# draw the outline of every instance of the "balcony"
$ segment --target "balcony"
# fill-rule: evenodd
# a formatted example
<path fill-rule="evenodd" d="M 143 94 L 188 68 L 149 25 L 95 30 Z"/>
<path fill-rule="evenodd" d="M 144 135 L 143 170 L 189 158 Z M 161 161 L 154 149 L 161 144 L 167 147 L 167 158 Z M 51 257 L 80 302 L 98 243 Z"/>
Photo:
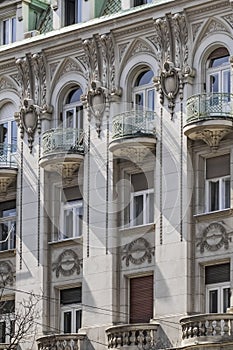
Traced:
<path fill-rule="evenodd" d="M 79 334 L 54 334 L 41 337 L 37 339 L 38 346 L 38 350 L 52 350 L 56 349 L 63 350 L 79 350 L 80 348 L 80 343 L 86 339 L 86 335 L 81 333 Z"/>
<path fill-rule="evenodd" d="M 142 160 L 151 153 L 154 152 L 156 142 L 155 125 L 155 113 L 146 111 L 130 111 L 115 116 L 113 119 L 112 132 L 112 141 L 109 147 L 110 151 L 118 158 L 123 158 L 141 161 Z"/>
<path fill-rule="evenodd" d="M 47 171 L 54 172 L 58 172 L 63 178 L 67 178 L 72 177 L 72 175 L 79 167 L 84 157 L 84 134 L 83 130 L 67 128 L 68 129 L 52 129 L 45 132 L 42 137 L 42 156 L 40 159 L 40 166 Z"/>
<path fill-rule="evenodd" d="M 18 166 L 16 160 L 16 145 L 4 144 L 0 144 L 0 196 L 5 196 L 10 186 L 14 183 L 16 179 L 17 171 Z"/>
<path fill-rule="evenodd" d="M 222 314 L 203 314 L 186 317 L 181 319 L 180 321 L 182 328 L 182 346 L 201 344 L 206 344 L 206 345 L 215 343 L 232 342 L 233 340 L 233 314 L 227 313 Z"/>
<path fill-rule="evenodd" d="M 187 99 L 187 117 L 186 124 L 184 127 L 184 134 L 192 140 L 202 140 L 208 144 L 215 151 L 219 146 L 220 141 L 229 133 L 233 131 L 233 94 L 227 93 L 206 93 L 195 95 Z"/>
<path fill-rule="evenodd" d="M 106 330 L 107 335 L 108 339 L 108 348 L 113 349 L 136 350 L 141 349 L 153 349 L 159 339 L 159 337 L 157 333 L 159 329 L 159 324 L 151 324 L 147 323 L 145 324 L 129 324 L 111 327 Z"/>

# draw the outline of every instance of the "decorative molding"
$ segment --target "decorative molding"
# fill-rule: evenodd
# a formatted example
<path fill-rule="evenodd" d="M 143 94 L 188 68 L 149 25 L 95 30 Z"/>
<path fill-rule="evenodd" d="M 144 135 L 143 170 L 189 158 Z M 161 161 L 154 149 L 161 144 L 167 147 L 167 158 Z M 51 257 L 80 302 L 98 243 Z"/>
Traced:
<path fill-rule="evenodd" d="M 0 176 L 0 196 L 6 195 L 9 187 L 16 179 L 16 175 L 12 176 L 11 175 L 7 176 L 8 175 L 4 176 Z"/>
<path fill-rule="evenodd" d="M 81 271 L 82 266 L 82 262 L 79 258 L 77 254 L 71 249 L 67 249 L 62 252 L 59 256 L 57 260 L 52 265 L 52 270 L 56 272 L 56 276 L 57 278 L 61 275 L 65 277 L 73 275 L 76 272 L 77 275 L 79 275 Z"/>
<path fill-rule="evenodd" d="M 2 286 L 13 285 L 13 283 L 15 279 L 14 273 L 14 269 L 12 264 L 10 260 L 6 260 L 4 261 L 0 261 L 0 287 Z"/>
<path fill-rule="evenodd" d="M 180 13 L 176 13 L 176 14 L 172 16 L 173 30 L 176 44 L 175 47 L 175 56 L 174 60 L 176 68 L 182 68 L 188 65 L 187 60 L 188 62 L 188 53 L 189 55 L 188 46 L 188 28 L 185 15 Z"/>
<path fill-rule="evenodd" d="M 16 87 L 9 81 L 10 80 L 3 77 L 1 77 L 0 80 L 0 91 L 8 89 L 16 90 Z"/>
<path fill-rule="evenodd" d="M 204 33 L 203 37 L 207 36 L 212 33 L 215 33 L 221 31 L 229 33 L 229 32 L 225 26 L 220 22 L 215 20 L 211 20 L 207 26 L 204 32 Z"/>
<path fill-rule="evenodd" d="M 33 94 L 32 87 L 32 80 L 31 82 L 32 75 L 30 75 L 30 70 L 29 72 L 30 66 L 29 59 L 27 55 L 25 57 L 17 59 L 16 62 L 16 66 L 18 70 L 18 80 L 20 84 L 21 90 L 21 98 L 22 100 L 26 98 L 32 98 Z"/>
<path fill-rule="evenodd" d="M 140 237 L 130 243 L 125 245 L 122 250 L 122 261 L 125 260 L 126 264 L 127 268 L 128 267 L 130 262 L 135 265 L 139 265 L 145 262 L 146 261 L 149 263 L 153 262 L 152 261 L 152 256 L 154 256 L 154 247 L 151 247 L 151 245 L 145 238 L 141 237 Z"/>
<path fill-rule="evenodd" d="M 160 18 L 156 20 L 154 24 L 155 26 L 155 34 L 154 39 L 155 41 L 153 43 L 155 47 L 157 52 L 156 56 L 159 66 L 162 68 L 164 62 L 172 60 L 171 43 L 170 35 L 171 37 L 170 26 L 168 21 L 168 17 L 163 17 L 165 18 Z"/>
<path fill-rule="evenodd" d="M 52 80 L 54 75 L 56 71 L 58 66 L 59 66 L 59 62 L 54 62 L 55 63 L 51 63 L 49 66 L 50 76 L 50 80 Z"/>
<path fill-rule="evenodd" d="M 42 53 L 37 53 L 32 55 L 31 61 L 32 73 L 34 77 L 34 95 L 33 97 L 36 104 L 39 105 L 45 109 L 46 103 L 46 95 L 47 91 L 46 86 L 46 66 L 44 57 Z"/>
<path fill-rule="evenodd" d="M 61 71 L 59 75 L 59 78 L 63 75 L 69 72 L 75 72 L 79 71 L 80 72 L 81 70 L 79 66 L 74 60 L 70 59 L 66 59 L 64 63 Z"/>
<path fill-rule="evenodd" d="M 129 42 L 126 43 L 122 44 L 121 43 L 118 47 L 119 57 L 119 61 L 121 62 L 124 55 L 126 51 L 126 49 L 129 44 Z"/>
<path fill-rule="evenodd" d="M 192 29 L 193 41 L 194 42 L 201 27 L 203 22 L 198 22 L 200 23 L 196 23 L 192 25 Z"/>
<path fill-rule="evenodd" d="M 83 46 L 85 54 L 86 60 L 86 68 L 88 72 L 88 79 L 90 85 L 92 81 L 96 80 L 100 80 L 100 73 L 98 65 L 97 48 L 97 44 L 95 38 L 91 38 L 93 39 L 87 39 L 83 41 Z"/>
<path fill-rule="evenodd" d="M 121 147 L 118 149 L 114 151 L 115 156 L 122 159 L 126 159 L 136 164 L 140 164 L 143 163 L 143 162 L 147 156 L 151 154 L 154 150 L 154 142 L 150 148 L 149 145 L 145 146 L 138 144 L 140 143 L 135 143 L 135 146 L 131 146 L 126 144 L 126 147 Z"/>
<path fill-rule="evenodd" d="M 207 129 L 200 131 L 196 132 L 195 139 L 203 140 L 213 151 L 216 151 L 218 149 L 220 141 L 230 132 L 232 131 L 232 128 L 230 127 L 225 127 L 225 128 L 221 130 L 219 129 L 215 129 L 211 130 Z"/>
<path fill-rule="evenodd" d="M 197 243 L 197 247 L 200 246 L 200 253 L 204 253 L 205 248 L 206 249 L 213 252 L 218 250 L 222 247 L 224 246 L 225 250 L 229 248 L 229 236 L 225 229 L 223 225 L 217 222 L 215 222 L 210 224 L 206 227 L 202 233 L 202 237 L 200 238 L 200 242 Z"/>
<path fill-rule="evenodd" d="M 100 137 L 102 122 L 103 117 L 106 105 L 106 90 L 102 87 L 100 82 L 98 81 L 92 81 L 91 86 L 87 94 L 87 104 L 89 112 L 89 115 L 93 115 L 95 119 L 96 131 L 98 135 L 98 137 Z"/>
<path fill-rule="evenodd" d="M 75 172 L 79 167 L 79 163 L 77 162 L 73 162 L 65 161 L 67 162 L 57 163 L 53 164 L 52 167 L 53 171 L 54 171 L 61 175 L 63 179 L 69 182 L 69 181 L 73 180 L 73 176 Z"/>
<path fill-rule="evenodd" d="M 233 13 L 229 14 L 223 17 L 223 18 L 233 29 L 233 14 L 231 14 Z"/>
<path fill-rule="evenodd" d="M 113 40 L 113 36 L 110 34 L 102 34 L 100 38 L 101 47 L 102 51 L 103 63 L 103 71 L 102 78 L 103 86 L 107 88 L 108 90 L 113 92 L 116 90 L 115 81 L 115 51 L 114 47 L 115 47 Z"/>

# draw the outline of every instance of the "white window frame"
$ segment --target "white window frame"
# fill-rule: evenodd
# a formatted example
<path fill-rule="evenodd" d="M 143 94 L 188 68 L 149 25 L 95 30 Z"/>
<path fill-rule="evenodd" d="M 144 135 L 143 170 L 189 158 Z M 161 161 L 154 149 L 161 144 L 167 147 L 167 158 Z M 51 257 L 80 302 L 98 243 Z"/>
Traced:
<path fill-rule="evenodd" d="M 139 111 L 142 110 L 149 110 L 154 111 L 155 109 L 155 89 L 152 83 L 144 84 L 146 85 L 135 86 L 135 79 L 134 81 L 132 90 L 133 94 L 133 101 L 134 109 Z M 136 102 L 136 96 L 140 94 L 142 94 L 143 98 L 143 103 L 142 105 L 138 105 Z M 149 103 L 149 92 L 152 91 L 153 97 L 153 106 L 150 106 Z M 136 80 L 139 74 L 140 76 L 140 71 L 139 73 L 136 77 Z"/>
<path fill-rule="evenodd" d="M 231 206 L 227 207 L 225 207 L 224 200 L 226 195 L 225 191 L 225 187 L 224 184 L 225 180 L 229 180 L 230 182 L 230 175 L 229 175 L 221 177 L 215 178 L 214 178 L 206 180 L 206 212 L 212 212 L 211 209 L 211 201 L 210 197 L 211 197 L 210 187 L 210 183 L 213 182 L 218 182 L 219 180 L 219 202 L 218 209 L 216 209 L 216 211 L 225 210 L 223 209 L 227 209 Z M 231 197 L 230 193 L 229 192 L 229 202 Z"/>
<path fill-rule="evenodd" d="M 154 189 L 152 188 L 148 189 L 146 189 L 141 191 L 131 192 L 130 211 L 130 227 L 146 225 L 154 222 L 149 222 L 149 214 L 150 210 L 149 205 L 149 194 L 154 194 Z M 143 211 L 142 209 L 143 217 L 143 223 L 138 225 L 135 221 L 136 221 L 136 219 L 134 209 L 134 198 L 138 196 L 143 196 Z"/>
<path fill-rule="evenodd" d="M 210 292 L 213 291 L 217 290 L 218 294 L 217 301 L 217 313 L 224 313 L 223 307 L 224 303 L 224 292 L 223 294 L 224 289 L 230 289 L 230 282 L 226 282 L 222 283 L 210 284 L 206 285 L 206 312 L 209 313 L 210 313 L 209 307 L 210 297 Z M 230 308 L 230 305 L 229 306 Z"/>
<path fill-rule="evenodd" d="M 12 322 L 15 321 L 15 316 L 14 312 L 10 313 L 5 313 L 1 315 L 0 316 L 0 323 L 4 323 L 5 321 L 5 333 L 9 333 L 5 335 L 5 343 L 3 344 L 9 344 L 11 339 L 11 330 Z M 4 301 L 4 297 L 2 301 L 2 302 L 7 301 L 8 301 L 8 299 L 5 300 Z M 13 299 L 9 299 L 10 300 L 12 300 Z"/>
<path fill-rule="evenodd" d="M 2 30 L 2 36 L 1 41 L 2 39 L 2 45 L 6 45 L 12 43 L 16 41 L 16 21 L 16 17 L 14 16 L 10 17 L 9 17 L 2 20 L 1 28 Z M 5 24 L 8 20 L 9 25 L 8 26 L 8 36 L 6 36 L 6 32 L 4 30 L 4 22 Z M 15 27 L 13 27 L 13 23 L 15 23 Z M 13 29 L 15 32 L 15 33 L 13 33 Z M 15 40 L 14 38 L 15 36 Z"/>
<path fill-rule="evenodd" d="M 77 226 L 77 220 L 79 223 L 78 216 L 79 218 L 79 213 L 81 210 L 83 214 L 83 201 L 81 198 L 80 200 L 76 200 L 68 202 L 62 203 L 61 208 L 61 213 L 60 218 L 61 216 L 60 229 L 59 228 L 60 235 L 59 240 L 63 240 L 75 238 L 82 236 L 82 222 L 80 223 L 81 227 L 81 232 L 79 232 L 79 228 L 75 226 Z M 68 210 L 72 210 L 73 214 L 73 232 L 72 236 L 68 237 L 67 236 L 65 230 L 65 211 Z"/>
<path fill-rule="evenodd" d="M 78 311 L 82 312 L 82 308 L 80 303 L 80 305 L 74 304 L 71 304 L 63 306 L 60 307 L 61 317 L 61 330 L 63 334 L 64 332 L 64 317 L 65 313 L 70 312 L 71 312 L 71 333 L 76 333 L 76 312 Z M 80 326 L 81 328 L 81 325 Z"/>

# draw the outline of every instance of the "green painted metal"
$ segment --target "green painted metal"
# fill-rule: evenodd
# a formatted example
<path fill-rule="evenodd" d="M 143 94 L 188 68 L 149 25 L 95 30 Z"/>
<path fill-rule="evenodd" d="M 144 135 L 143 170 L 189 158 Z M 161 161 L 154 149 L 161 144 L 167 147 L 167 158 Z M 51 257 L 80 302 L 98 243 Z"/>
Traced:
<path fill-rule="evenodd" d="M 128 137 L 148 136 L 155 137 L 155 119 L 156 113 L 149 111 L 137 111 L 133 110 L 115 116 L 113 119 L 112 139 L 124 138 L 125 137 L 130 138 Z"/>
<path fill-rule="evenodd" d="M 186 104 L 187 112 L 187 118 L 186 122 L 189 123 L 201 121 L 211 119 L 233 119 L 233 110 L 232 106 L 233 100 L 233 94 L 227 93 L 205 93 L 203 94 L 198 94 L 191 97 L 187 99 L 187 106 Z"/>

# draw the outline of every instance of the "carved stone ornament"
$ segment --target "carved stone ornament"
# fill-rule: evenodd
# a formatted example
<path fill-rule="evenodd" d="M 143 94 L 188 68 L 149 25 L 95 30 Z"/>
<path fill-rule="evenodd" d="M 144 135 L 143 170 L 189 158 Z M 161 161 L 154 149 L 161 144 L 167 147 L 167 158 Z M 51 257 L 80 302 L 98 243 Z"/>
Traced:
<path fill-rule="evenodd" d="M 96 129 L 98 136 L 99 137 L 100 137 L 101 127 L 103 116 L 105 110 L 106 98 L 105 93 L 105 89 L 101 87 L 101 86 L 100 82 L 96 81 L 92 81 L 91 86 L 91 88 L 88 92 L 87 97 L 88 105 L 90 113 L 94 116 L 95 119 Z"/>
<path fill-rule="evenodd" d="M 179 75 L 177 70 L 173 65 L 171 62 L 166 61 L 164 64 L 164 68 L 161 73 L 160 78 L 161 90 L 162 94 L 166 96 L 168 100 L 168 106 L 171 110 L 171 119 L 173 119 L 174 110 L 176 97 L 179 91 L 179 86 L 180 84 L 179 79 Z M 163 97 L 162 95 L 162 99 L 160 96 L 160 102 L 163 103 Z"/>
<path fill-rule="evenodd" d="M 79 275 L 81 270 L 82 265 L 82 261 L 81 261 L 76 253 L 71 249 L 67 249 L 60 254 L 56 262 L 53 263 L 53 266 L 52 270 L 56 272 L 56 276 L 57 278 L 61 275 L 65 277 L 73 275 L 76 270 L 76 274 Z"/>
<path fill-rule="evenodd" d="M 38 129 L 38 133 L 40 133 L 41 129 L 41 125 L 40 116 L 41 108 L 33 103 L 33 99 L 25 98 L 23 101 L 23 105 L 20 110 L 19 112 L 15 113 L 15 118 L 20 128 L 20 134 L 22 139 L 24 135 L 24 132 L 26 132 L 28 136 L 28 143 L 30 151 L 32 154 L 32 150 L 34 138 L 34 134 L 36 130 L 36 128 Z"/>
<path fill-rule="evenodd" d="M 199 243 L 198 242 L 197 246 L 200 246 L 200 252 L 203 253 L 205 249 L 212 252 L 219 250 L 223 245 L 225 249 L 229 249 L 229 239 L 228 234 L 222 224 L 215 222 L 214 222 L 204 229 L 202 236 Z"/>
<path fill-rule="evenodd" d="M 14 281 L 14 275 L 13 266 L 11 262 L 9 261 L 1 261 L 0 264 L 0 286 L 12 285 Z"/>
<path fill-rule="evenodd" d="M 125 260 L 126 262 L 126 266 L 129 266 L 129 262 L 130 262 L 135 265 L 139 265 L 143 263 L 147 260 L 148 264 L 152 262 L 152 257 L 154 254 L 154 247 L 151 247 L 150 243 L 145 239 L 145 238 L 141 237 L 124 246 L 123 251 L 122 261 Z"/>

